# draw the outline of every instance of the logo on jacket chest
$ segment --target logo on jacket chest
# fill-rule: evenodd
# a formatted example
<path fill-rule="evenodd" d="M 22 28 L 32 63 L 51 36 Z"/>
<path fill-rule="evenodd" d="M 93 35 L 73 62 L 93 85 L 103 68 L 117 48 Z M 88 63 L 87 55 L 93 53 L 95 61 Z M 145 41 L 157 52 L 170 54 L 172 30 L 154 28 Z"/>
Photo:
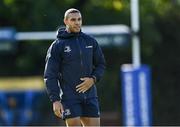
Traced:
<path fill-rule="evenodd" d="M 71 49 L 70 46 L 65 46 L 64 51 L 65 52 L 69 53 L 70 51 L 71 53 Z"/>
<path fill-rule="evenodd" d="M 93 48 L 93 46 L 91 45 L 84 47 L 88 49 L 89 48 Z"/>

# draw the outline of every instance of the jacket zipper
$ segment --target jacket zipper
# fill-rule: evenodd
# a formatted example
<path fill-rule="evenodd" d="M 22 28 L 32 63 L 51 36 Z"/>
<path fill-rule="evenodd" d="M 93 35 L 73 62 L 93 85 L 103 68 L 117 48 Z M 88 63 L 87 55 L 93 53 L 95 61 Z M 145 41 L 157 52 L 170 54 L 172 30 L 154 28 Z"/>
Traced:
<path fill-rule="evenodd" d="M 76 38 L 76 40 L 78 44 L 79 49 L 80 59 L 81 71 L 81 75 L 83 75 L 83 65 L 82 56 L 82 52 L 78 38 Z"/>
<path fill-rule="evenodd" d="M 83 66 L 82 53 L 81 47 L 79 41 L 77 37 L 76 40 L 78 44 L 80 56 L 80 60 L 81 70 L 81 75 L 83 75 Z M 83 96 L 86 101 L 86 95 L 87 94 L 83 93 Z"/>

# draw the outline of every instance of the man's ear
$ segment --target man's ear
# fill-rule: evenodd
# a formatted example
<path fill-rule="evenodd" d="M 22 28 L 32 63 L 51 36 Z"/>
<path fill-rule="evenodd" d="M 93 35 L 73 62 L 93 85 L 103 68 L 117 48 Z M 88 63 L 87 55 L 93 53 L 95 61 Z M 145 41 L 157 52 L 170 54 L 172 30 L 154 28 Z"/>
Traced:
<path fill-rule="evenodd" d="M 67 21 L 64 17 L 64 24 L 67 25 Z"/>

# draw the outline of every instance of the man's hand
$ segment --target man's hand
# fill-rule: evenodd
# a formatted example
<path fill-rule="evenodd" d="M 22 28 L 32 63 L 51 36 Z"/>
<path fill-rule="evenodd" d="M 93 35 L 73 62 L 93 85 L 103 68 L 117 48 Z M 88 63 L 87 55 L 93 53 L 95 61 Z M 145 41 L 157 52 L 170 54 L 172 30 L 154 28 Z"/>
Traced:
<path fill-rule="evenodd" d="M 93 78 L 85 77 L 83 78 L 81 78 L 82 81 L 84 81 L 80 84 L 76 86 L 76 91 L 80 93 L 82 92 L 83 93 L 87 91 L 94 83 L 94 79 Z"/>
<path fill-rule="evenodd" d="M 62 114 L 64 111 L 63 107 L 60 101 L 55 101 L 53 104 L 53 109 L 54 113 L 57 117 L 62 118 Z"/>

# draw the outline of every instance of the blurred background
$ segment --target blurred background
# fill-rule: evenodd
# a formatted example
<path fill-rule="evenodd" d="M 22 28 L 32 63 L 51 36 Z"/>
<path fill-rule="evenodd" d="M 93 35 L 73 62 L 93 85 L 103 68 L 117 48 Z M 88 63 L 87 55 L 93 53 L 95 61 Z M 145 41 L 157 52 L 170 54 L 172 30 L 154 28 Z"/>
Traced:
<path fill-rule="evenodd" d="M 140 18 L 140 26 L 141 54 L 142 63 L 150 66 L 152 73 L 151 78 L 152 86 L 152 125 L 180 125 L 180 91 L 180 58 L 178 54 L 180 54 L 180 0 L 139 0 Z M 46 52 L 53 40 L 44 41 L 39 41 L 35 40 L 31 41 L 22 41 L 11 42 L 10 50 L 5 50 L 3 43 L 3 41 L 0 41 L 0 125 L 64 125 L 64 121 L 57 118 L 53 115 L 52 106 L 46 93 L 43 81 L 43 73 L 44 69 Z M 63 26 L 63 16 L 65 11 L 69 8 L 73 7 L 78 9 L 82 12 L 83 20 L 83 25 L 104 25 L 123 24 L 130 27 L 130 0 L 52 0 L 40 0 L 36 1 L 30 0 L 0 0 L 0 29 L 9 28 L 14 28 L 16 32 L 56 31 L 59 26 Z M 127 41 L 127 44 L 117 46 L 111 45 L 101 47 L 103 51 L 107 62 L 107 67 L 103 80 L 97 84 L 99 97 L 101 108 L 101 125 L 123 125 L 122 113 L 121 80 L 119 71 L 122 64 L 127 63 L 132 63 L 131 43 Z"/>

